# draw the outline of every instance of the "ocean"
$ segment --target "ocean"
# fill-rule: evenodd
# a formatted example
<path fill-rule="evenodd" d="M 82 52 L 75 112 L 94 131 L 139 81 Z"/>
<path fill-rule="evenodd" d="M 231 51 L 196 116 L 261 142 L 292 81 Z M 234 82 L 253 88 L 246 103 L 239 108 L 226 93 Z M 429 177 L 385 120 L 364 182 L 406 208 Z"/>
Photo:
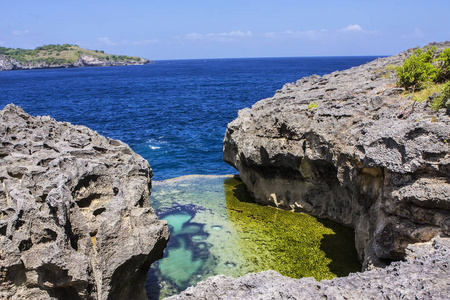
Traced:
<path fill-rule="evenodd" d="M 153 64 L 140 66 L 32 70 L 0 72 L 0 109 L 10 102 L 19 105 L 30 115 L 49 115 L 57 120 L 87 126 L 106 136 L 124 141 L 151 164 L 154 174 L 153 188 L 150 203 L 158 217 L 168 222 L 171 234 L 163 259 L 153 263 L 148 275 L 146 289 L 150 300 L 159 299 L 178 293 L 210 276 L 221 274 L 236 277 L 249 273 L 273 269 L 284 275 L 296 278 L 312 276 L 319 280 L 342 276 L 360 270 L 361 266 L 357 259 L 353 230 L 336 223 L 306 215 L 256 205 L 239 179 L 229 176 L 238 172 L 222 161 L 222 144 L 227 124 L 237 117 L 238 110 L 251 106 L 257 101 L 271 96 L 286 83 L 314 74 L 320 75 L 349 68 L 376 59 L 376 57 L 312 57 L 308 58 L 272 58 L 183 60 L 157 61 Z"/>
<path fill-rule="evenodd" d="M 215 175 L 232 174 L 237 172 L 222 161 L 222 143 L 227 124 L 237 117 L 238 110 L 252 105 L 260 99 L 270 97 L 285 84 L 313 74 L 321 75 L 359 65 L 377 58 L 372 56 L 355 57 L 262 58 L 187 60 L 175 60 L 157 61 L 153 64 L 138 66 L 29 70 L 0 72 L 0 109 L 10 102 L 19 105 L 30 115 L 49 115 L 57 120 L 87 126 L 103 135 L 126 142 L 131 148 L 149 161 L 154 173 L 154 180 L 162 180 L 192 174 Z"/>

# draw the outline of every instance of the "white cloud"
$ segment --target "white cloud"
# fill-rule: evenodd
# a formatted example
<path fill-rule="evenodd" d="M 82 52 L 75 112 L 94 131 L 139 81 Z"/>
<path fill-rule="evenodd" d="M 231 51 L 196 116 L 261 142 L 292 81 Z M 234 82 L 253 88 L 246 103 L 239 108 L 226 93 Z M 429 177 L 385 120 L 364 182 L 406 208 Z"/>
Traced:
<path fill-rule="evenodd" d="M 120 45 L 134 45 L 138 46 L 141 45 L 145 45 L 154 44 L 159 42 L 159 40 L 155 39 L 151 39 L 136 41 L 130 41 L 126 39 L 123 40 L 118 42 L 114 41 L 107 37 L 100 37 L 96 40 L 102 44 L 113 46 Z"/>
<path fill-rule="evenodd" d="M 198 33 L 190 33 L 186 35 L 186 39 L 191 40 L 201 40 L 203 39 L 203 35 Z"/>
<path fill-rule="evenodd" d="M 236 31 L 217 33 L 211 33 L 203 34 L 195 32 L 187 34 L 184 38 L 185 39 L 195 41 L 204 40 L 208 40 L 224 42 L 228 42 L 232 41 L 236 38 L 241 38 L 253 36 L 251 31 L 244 31 L 236 30 Z M 176 39 L 182 39 L 182 37 L 177 36 Z"/>
<path fill-rule="evenodd" d="M 106 37 L 100 37 L 96 39 L 98 40 L 97 41 L 101 43 L 102 44 L 110 45 L 112 46 L 116 45 L 116 43 L 112 41 L 111 40 L 110 38 Z"/>
<path fill-rule="evenodd" d="M 351 24 L 346 27 L 339 30 L 339 31 L 347 33 L 360 33 L 376 35 L 378 34 L 378 31 L 374 30 L 367 30 L 363 29 L 360 25 L 356 24 Z"/>
<path fill-rule="evenodd" d="M 233 31 L 226 33 L 219 33 L 215 35 L 218 36 L 222 36 L 239 37 L 252 36 L 252 32 L 250 31 L 248 31 L 244 32 L 239 30 L 237 31 Z"/>
<path fill-rule="evenodd" d="M 284 38 L 293 38 L 302 39 L 306 38 L 311 39 L 315 39 L 323 37 L 328 31 L 324 29 L 320 30 L 315 30 L 297 31 L 289 30 L 282 32 L 269 32 L 261 34 L 261 36 L 269 38 L 281 39 Z"/>
<path fill-rule="evenodd" d="M 361 32 L 363 31 L 361 26 L 357 24 L 352 24 L 354 25 L 349 25 L 346 27 L 340 30 L 343 30 L 341 31 L 352 32 Z"/>
<path fill-rule="evenodd" d="M 14 30 L 11 32 L 12 34 L 17 36 L 20 35 L 25 35 L 30 33 L 31 32 L 27 29 L 23 30 Z"/>
<path fill-rule="evenodd" d="M 403 38 L 408 39 L 421 39 L 425 37 L 425 33 L 420 29 L 419 28 L 415 28 L 412 33 L 407 34 L 402 36 Z"/>
<path fill-rule="evenodd" d="M 159 40 L 155 39 L 146 39 L 148 40 L 136 41 L 132 42 L 133 45 L 145 45 L 154 44 L 159 42 Z"/>

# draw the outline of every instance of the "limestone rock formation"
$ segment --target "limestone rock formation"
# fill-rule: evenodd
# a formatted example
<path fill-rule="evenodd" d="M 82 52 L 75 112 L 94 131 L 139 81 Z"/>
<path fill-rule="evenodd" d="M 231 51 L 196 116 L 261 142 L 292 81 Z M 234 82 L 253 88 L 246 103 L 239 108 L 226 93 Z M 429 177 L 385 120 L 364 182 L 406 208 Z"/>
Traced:
<path fill-rule="evenodd" d="M 50 64 L 45 61 L 34 61 L 23 63 L 23 64 L 11 57 L 7 55 L 0 55 L 0 71 L 20 70 L 31 69 L 38 69 L 61 68 L 90 67 L 109 66 L 143 65 L 151 63 L 151 61 L 147 59 L 142 58 L 138 61 L 130 60 L 118 61 L 102 59 L 89 55 L 85 54 L 81 54 L 76 62 L 73 63 L 69 62 L 62 64 Z"/>
<path fill-rule="evenodd" d="M 3 70 L 17 70 L 22 69 L 22 66 L 20 62 L 15 59 L 10 57 L 6 55 L 0 55 L 0 71 Z"/>
<path fill-rule="evenodd" d="M 449 281 L 450 273 L 448 264 L 450 260 L 450 238 L 437 238 L 431 242 L 408 246 L 407 251 L 406 262 L 396 262 L 384 269 L 373 270 L 362 273 L 351 274 L 347 277 L 338 278 L 317 282 L 313 277 L 298 279 L 287 278 L 274 271 L 269 271 L 253 274 L 248 274 L 237 279 L 221 275 L 209 278 L 195 287 L 191 287 L 179 295 L 166 298 L 168 300 L 184 300 L 193 299 L 197 300 L 236 299 L 256 300 L 277 299 L 345 299 L 351 300 L 370 299 L 429 299 L 442 300 L 447 299 L 450 292 L 450 286 Z"/>
<path fill-rule="evenodd" d="M 147 299 L 144 286 L 150 264 L 161 257 L 169 235 L 167 222 L 158 220 L 149 204 L 152 171 L 147 161 L 135 153 L 124 143 L 104 137 L 86 127 L 57 122 L 49 117 L 32 117 L 15 105 L 7 105 L 0 113 L 0 299 Z"/>
<path fill-rule="evenodd" d="M 408 244 L 428 241 L 436 235 L 450 236 L 450 113 L 444 109 L 435 114 L 428 106 L 428 102 L 415 103 L 396 87 L 396 74 L 388 66 L 401 64 L 412 50 L 394 56 L 379 59 L 361 66 L 323 76 L 311 76 L 286 85 L 271 98 L 259 101 L 250 109 L 241 110 L 237 119 L 228 125 L 224 142 L 224 160 L 236 168 L 245 184 L 259 203 L 273 205 L 281 208 L 307 212 L 317 216 L 329 218 L 348 225 L 355 229 L 357 250 L 364 267 L 381 266 L 387 261 L 403 259 Z M 439 50 L 450 46 L 450 42 L 436 44 Z"/>
<path fill-rule="evenodd" d="M 142 57 L 140 61 L 129 61 L 131 60 L 123 61 L 115 61 L 103 59 L 98 58 L 91 55 L 81 54 L 78 60 L 73 65 L 74 67 L 105 66 L 110 66 L 131 65 L 141 65 L 150 63 L 150 60 L 144 59 Z"/>

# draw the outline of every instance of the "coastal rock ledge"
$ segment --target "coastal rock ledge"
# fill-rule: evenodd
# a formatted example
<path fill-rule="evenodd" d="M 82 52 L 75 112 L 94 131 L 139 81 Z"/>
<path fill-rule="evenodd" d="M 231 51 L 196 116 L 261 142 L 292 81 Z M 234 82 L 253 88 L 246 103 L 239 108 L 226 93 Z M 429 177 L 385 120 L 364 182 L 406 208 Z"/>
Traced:
<path fill-rule="evenodd" d="M 147 161 L 135 153 L 124 143 L 104 137 L 86 127 L 57 122 L 49 117 L 31 117 L 19 107 L 9 104 L 0 113 L 0 299 L 146 299 L 145 282 L 150 264 L 161 257 L 169 236 L 167 222 L 158 220 L 149 204 L 152 171 Z"/>
<path fill-rule="evenodd" d="M 435 113 L 430 107 L 430 99 L 415 103 L 396 85 L 397 77 L 391 66 L 399 66 L 414 51 L 411 49 L 395 56 L 377 59 L 364 65 L 322 76 L 313 75 L 286 85 L 271 98 L 259 101 L 252 108 L 239 111 L 238 118 L 228 125 L 224 141 L 224 160 L 236 168 L 245 184 L 259 203 L 307 213 L 317 216 L 331 219 L 354 228 L 356 249 L 364 268 L 382 266 L 392 261 L 404 259 L 407 244 L 430 241 L 434 236 L 450 237 L 450 122 L 449 111 L 444 108 Z M 439 52 L 450 47 L 450 42 L 434 44 Z"/>

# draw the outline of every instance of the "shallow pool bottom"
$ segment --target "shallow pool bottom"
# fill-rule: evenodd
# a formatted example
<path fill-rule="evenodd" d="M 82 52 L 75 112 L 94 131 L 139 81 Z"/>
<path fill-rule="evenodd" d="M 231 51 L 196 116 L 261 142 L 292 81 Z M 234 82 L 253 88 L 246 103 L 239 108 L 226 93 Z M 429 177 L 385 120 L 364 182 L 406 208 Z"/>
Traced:
<path fill-rule="evenodd" d="M 296 278 L 312 276 L 319 280 L 348 275 L 350 272 L 359 271 L 361 267 L 357 259 L 354 242 L 354 234 L 351 229 L 327 220 L 321 220 L 306 214 L 291 212 L 256 204 L 246 191 L 245 187 L 240 180 L 231 176 L 189 176 L 154 183 L 150 202 L 158 216 L 168 222 L 171 232 L 171 236 L 163 258 L 152 265 L 147 282 L 147 292 L 150 299 L 160 299 L 177 293 L 211 276 L 221 274 L 235 277 L 270 269 L 275 270 L 286 276 Z"/>

